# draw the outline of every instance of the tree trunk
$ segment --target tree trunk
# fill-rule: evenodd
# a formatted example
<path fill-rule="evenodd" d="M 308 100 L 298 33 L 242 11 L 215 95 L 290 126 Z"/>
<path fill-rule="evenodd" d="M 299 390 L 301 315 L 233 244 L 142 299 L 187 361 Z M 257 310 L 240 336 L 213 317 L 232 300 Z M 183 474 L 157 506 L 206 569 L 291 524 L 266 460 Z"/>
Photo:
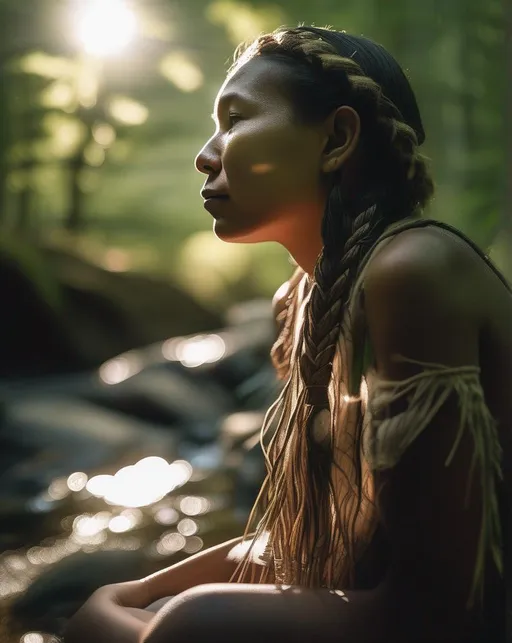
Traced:
<path fill-rule="evenodd" d="M 502 208 L 503 227 L 505 239 L 506 256 L 504 269 L 509 279 L 512 279 L 512 5 L 509 0 L 503 0 L 504 5 L 505 23 L 505 58 L 508 62 L 506 70 L 506 75 L 505 84 L 507 88 L 505 100 L 506 106 L 504 114 L 505 119 L 506 143 L 506 162 L 507 170 L 505 176 L 505 185 L 504 189 L 505 195 L 503 209 Z"/>
<path fill-rule="evenodd" d="M 21 234 L 24 235 L 28 234 L 31 226 L 32 220 L 33 190 L 30 180 L 33 167 L 32 163 L 24 165 L 25 184 L 19 194 L 18 199 L 18 208 L 16 226 L 17 231 Z"/>
<path fill-rule="evenodd" d="M 73 158 L 69 161 L 69 207 L 67 215 L 64 222 L 64 228 L 71 233 L 75 233 L 81 230 L 84 224 L 84 194 L 80 186 L 80 179 L 84 168 L 86 164 L 84 157 L 84 150 L 82 147 Z"/>

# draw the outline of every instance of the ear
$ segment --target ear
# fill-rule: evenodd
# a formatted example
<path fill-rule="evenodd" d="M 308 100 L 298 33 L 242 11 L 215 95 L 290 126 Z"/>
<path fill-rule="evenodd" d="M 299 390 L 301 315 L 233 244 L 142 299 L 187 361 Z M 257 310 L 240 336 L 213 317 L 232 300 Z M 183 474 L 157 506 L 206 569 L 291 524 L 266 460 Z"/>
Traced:
<path fill-rule="evenodd" d="M 358 113 L 351 106 L 342 106 L 335 109 L 325 121 L 326 140 L 321 162 L 321 170 L 325 173 L 329 173 L 336 172 L 354 153 L 359 143 L 361 125 Z"/>

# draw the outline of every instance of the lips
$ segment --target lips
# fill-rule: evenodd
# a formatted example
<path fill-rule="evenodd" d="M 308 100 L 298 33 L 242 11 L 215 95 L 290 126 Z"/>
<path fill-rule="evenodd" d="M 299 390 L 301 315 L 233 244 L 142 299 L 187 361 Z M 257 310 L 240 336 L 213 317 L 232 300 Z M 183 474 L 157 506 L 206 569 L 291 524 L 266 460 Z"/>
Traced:
<path fill-rule="evenodd" d="M 205 200 L 214 199 L 219 199 L 224 200 L 229 198 L 229 195 L 225 192 L 220 191 L 211 189 L 206 189 L 202 190 L 201 195 Z"/>
<path fill-rule="evenodd" d="M 210 197 L 204 200 L 203 206 L 212 216 L 216 217 L 216 215 L 221 216 L 221 213 L 225 210 L 226 206 L 230 203 L 229 197 L 226 195 L 222 196 Z"/>

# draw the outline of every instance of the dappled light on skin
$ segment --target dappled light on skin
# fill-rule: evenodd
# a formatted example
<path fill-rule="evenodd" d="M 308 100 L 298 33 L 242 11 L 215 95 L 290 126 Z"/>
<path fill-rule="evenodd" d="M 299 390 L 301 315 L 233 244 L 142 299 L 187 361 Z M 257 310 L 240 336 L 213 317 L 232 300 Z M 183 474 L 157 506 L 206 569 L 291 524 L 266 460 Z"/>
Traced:
<path fill-rule="evenodd" d="M 123 52 L 136 37 L 138 30 L 138 23 L 137 16 L 125 0 L 90 0 L 86 2 L 80 2 L 74 7 L 73 16 L 77 40 L 87 54 L 100 57 L 115 55 Z"/>
<path fill-rule="evenodd" d="M 121 124 L 129 126 L 135 126 L 144 124 L 148 120 L 149 114 L 149 110 L 146 106 L 139 102 L 127 97 L 118 96 L 111 99 L 108 108 L 111 116 Z"/>
<path fill-rule="evenodd" d="M 198 65 L 194 63 L 186 53 L 182 52 L 174 52 L 164 57 L 160 63 L 159 68 L 162 75 L 179 89 L 184 92 L 193 92 L 200 88 L 204 82 L 204 75 Z"/>
<path fill-rule="evenodd" d="M 258 174 L 265 174 L 271 172 L 274 168 L 275 167 L 271 164 L 265 163 L 261 163 L 257 164 L 254 164 L 251 169 L 253 173 Z"/>

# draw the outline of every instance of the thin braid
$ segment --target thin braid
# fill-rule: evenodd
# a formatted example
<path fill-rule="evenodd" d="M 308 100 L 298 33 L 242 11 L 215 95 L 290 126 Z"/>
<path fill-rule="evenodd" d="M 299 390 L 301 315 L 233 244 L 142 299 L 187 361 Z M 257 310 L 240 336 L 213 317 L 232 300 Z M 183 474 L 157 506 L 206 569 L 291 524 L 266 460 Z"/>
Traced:
<path fill-rule="evenodd" d="M 304 327 L 304 352 L 300 359 L 301 373 L 308 391 L 308 404 L 325 409 L 328 405 L 327 388 L 331 377 L 333 357 L 339 337 L 343 311 L 348 300 L 356 271 L 367 250 L 378 237 L 383 228 L 383 220 L 375 205 L 359 214 L 354 221 L 351 234 L 344 243 L 339 239 L 342 226 L 339 222 L 342 218 L 340 189 L 337 185 L 332 191 L 327 203 L 323 227 L 324 247 L 315 268 L 315 281 L 308 305 Z"/>
<path fill-rule="evenodd" d="M 432 196 L 434 188 L 432 179 L 427 169 L 426 158 L 419 152 L 417 135 L 413 128 L 404 122 L 402 116 L 396 106 L 385 97 L 379 84 L 364 74 L 359 65 L 349 58 L 344 58 L 335 53 L 316 53 L 324 72 L 332 78 L 331 82 L 335 82 L 336 76 L 345 75 L 350 85 L 351 101 L 366 125 L 365 137 L 372 140 L 376 145 L 383 144 L 389 151 L 393 161 L 401 168 L 405 179 L 411 186 L 413 179 L 416 189 L 412 191 L 412 197 L 408 203 L 404 204 L 406 210 L 425 205 Z M 331 47 L 325 42 L 326 48 Z M 393 198 L 397 199 L 396 191 Z"/>
<path fill-rule="evenodd" d="M 401 210 L 396 217 L 400 218 L 417 206 L 424 207 L 433 195 L 434 188 L 427 164 L 427 158 L 419 152 L 417 135 L 413 129 L 405 123 L 399 110 L 383 93 L 379 84 L 369 77 L 353 59 L 340 56 L 332 45 L 311 32 L 293 29 L 263 35 L 246 48 L 240 47 L 235 54 L 235 62 L 228 74 L 233 74 L 240 65 L 256 55 L 273 55 L 311 67 L 313 75 L 323 79 L 324 86 L 332 88 L 329 99 L 331 109 L 343 103 L 354 107 L 364 123 L 361 134 L 374 145 L 381 144 L 387 151 L 390 163 L 383 163 L 378 169 L 382 175 L 387 165 L 398 167 L 400 171 L 401 188 L 390 187 L 391 198 L 396 200 L 399 194 L 406 194 L 406 203 L 394 203 L 395 211 Z M 390 174 L 380 177 L 385 184 Z"/>
<path fill-rule="evenodd" d="M 289 281 L 289 289 L 286 296 L 286 300 L 284 308 L 276 317 L 276 321 L 278 328 L 278 336 L 270 352 L 271 359 L 279 379 L 284 381 L 289 378 L 294 341 L 294 333 L 297 317 L 299 302 L 299 286 L 304 273 L 301 269 L 297 269 Z"/>
<path fill-rule="evenodd" d="M 269 55 L 310 71 L 302 74 L 296 85 L 287 85 L 307 122 L 319 122 L 341 104 L 352 106 L 361 118 L 361 145 L 363 149 L 361 174 L 367 183 L 367 194 L 348 195 L 341 180 L 336 182 L 328 197 L 322 223 L 323 249 L 316 264 L 313 283 L 305 309 L 301 343 L 293 345 L 293 331 L 301 302 L 296 289 L 281 320 L 282 331 L 273 353 L 280 364 L 289 364 L 295 349 L 295 357 L 290 368 L 282 371 L 289 378 L 279 399 L 269 412 L 262 428 L 262 443 L 268 473 L 248 523 L 246 533 L 255 532 L 255 542 L 266 533 L 269 541 L 264 558 L 269 564 L 260 577 L 261 582 L 273 581 L 311 586 L 353 586 L 355 561 L 368 542 L 376 514 L 372 499 L 372 476 L 361 457 L 363 419 L 361 402 L 346 404 L 338 393 L 346 388 L 346 382 L 331 382 L 335 362 L 340 374 L 347 373 L 352 365 L 338 361 L 350 355 L 351 338 L 345 337 L 345 319 L 358 269 L 364 257 L 390 223 L 412 214 L 415 209 L 426 205 L 433 192 L 433 186 L 424 157 L 419 154 L 417 135 L 404 121 L 397 107 L 385 97 L 379 85 L 366 75 L 353 59 L 341 57 L 331 45 L 310 32 L 292 29 L 279 31 L 261 37 L 242 53 L 238 52 L 232 72 L 254 56 Z M 247 579 L 250 549 L 234 576 L 239 580 Z M 346 427 L 337 427 L 338 412 L 347 422 Z M 267 446 L 264 439 L 269 434 L 271 438 Z"/>

